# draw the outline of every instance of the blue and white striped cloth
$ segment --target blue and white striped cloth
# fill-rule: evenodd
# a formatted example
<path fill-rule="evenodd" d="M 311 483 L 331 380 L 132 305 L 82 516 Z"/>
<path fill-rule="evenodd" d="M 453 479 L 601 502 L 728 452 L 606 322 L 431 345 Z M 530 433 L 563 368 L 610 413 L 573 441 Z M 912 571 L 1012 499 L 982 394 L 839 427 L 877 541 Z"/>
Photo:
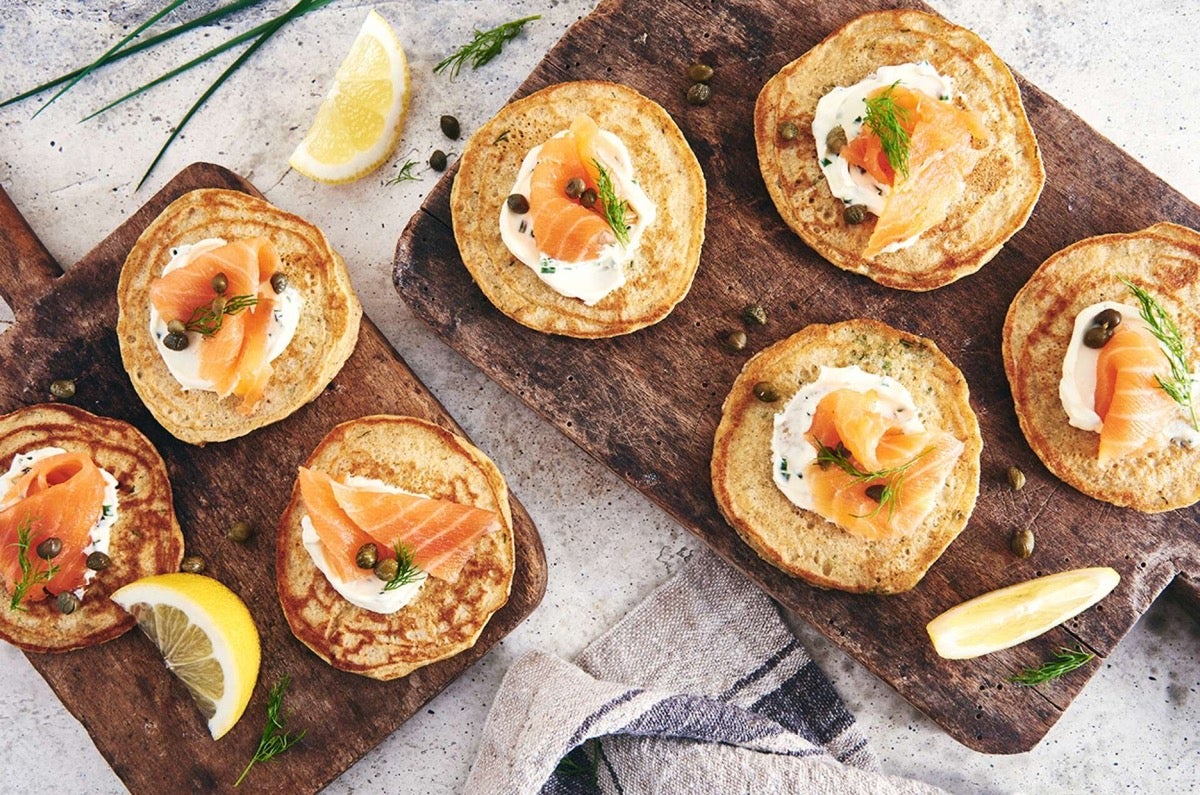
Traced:
<path fill-rule="evenodd" d="M 739 573 L 707 551 L 698 551 L 681 571 L 588 648 L 572 664 L 548 654 L 532 653 L 519 660 L 505 676 L 485 726 L 480 750 L 465 787 L 465 793 L 689 793 L 928 793 L 940 791 L 919 783 L 880 775 L 877 761 L 830 683 L 784 624 L 777 606 Z"/>

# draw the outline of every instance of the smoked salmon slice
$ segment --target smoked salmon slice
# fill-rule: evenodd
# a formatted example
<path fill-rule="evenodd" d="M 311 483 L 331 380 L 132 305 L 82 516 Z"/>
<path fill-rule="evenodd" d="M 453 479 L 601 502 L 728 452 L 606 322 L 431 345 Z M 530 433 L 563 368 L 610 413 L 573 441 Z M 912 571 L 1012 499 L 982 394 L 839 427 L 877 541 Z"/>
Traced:
<path fill-rule="evenodd" d="M 318 471 L 300 467 L 301 492 L 311 520 L 327 551 L 327 558 L 356 578 L 363 573 L 355 568 L 354 558 L 359 547 L 370 540 L 376 543 L 380 558 L 393 557 L 396 544 L 401 543 L 409 550 L 416 565 L 434 577 L 452 582 L 472 555 L 475 542 L 484 535 L 501 527 L 498 513 L 451 501 L 345 485 Z"/>
<path fill-rule="evenodd" d="M 597 259 L 604 247 L 616 242 L 616 238 L 604 215 L 603 203 L 598 199 L 591 208 L 583 206 L 578 199 L 567 196 L 566 185 L 574 178 L 582 179 L 585 188 L 598 193 L 599 172 L 595 165 L 597 158 L 595 141 L 600 129 L 590 117 L 580 114 L 573 121 L 566 135 L 552 138 L 543 145 L 530 179 L 529 212 L 533 232 L 539 251 L 553 259 L 569 262 Z"/>
<path fill-rule="evenodd" d="M 1162 430 L 1178 409 L 1172 398 L 1159 386 L 1154 374 L 1170 372 L 1169 362 L 1158 341 L 1144 325 L 1134 322 L 1125 322 L 1115 327 L 1113 334 L 1099 352 L 1095 396 L 1095 410 L 1102 420 L 1099 445 L 1098 464 L 1105 465 L 1117 459 L 1152 452 L 1165 446 L 1168 440 Z"/>
<path fill-rule="evenodd" d="M 35 572 L 45 572 L 55 565 L 58 571 L 47 581 L 29 589 L 22 601 L 40 601 L 51 595 L 83 586 L 87 557 L 81 553 L 91 542 L 89 532 L 102 515 L 105 489 L 103 475 L 91 458 L 85 454 L 68 452 L 48 456 L 33 463 L 29 471 L 17 479 L 3 499 L 4 509 L 0 511 L 0 572 L 10 595 L 23 577 L 20 562 L 19 538 L 22 530 L 28 528 L 30 539 L 25 558 Z M 36 555 L 36 547 L 51 536 L 63 542 L 60 553 L 49 562 Z"/>
<path fill-rule="evenodd" d="M 234 314 L 223 314 L 219 330 L 201 338 L 196 348 L 200 377 L 211 383 L 220 398 L 232 395 L 242 398 L 237 410 L 244 415 L 251 414 L 262 397 L 273 368 L 267 358 L 267 330 L 274 304 L 269 278 L 280 269 L 280 261 L 273 245 L 264 237 L 236 241 L 198 255 L 184 267 L 174 270 L 155 280 L 150 287 L 150 300 L 164 321 L 178 320 L 187 323 L 198 309 L 210 308 L 218 295 L 212 285 L 214 275 L 223 274 L 228 282 L 223 295 L 228 299 L 238 296 L 253 296 L 258 300 L 254 305 Z"/>
<path fill-rule="evenodd" d="M 872 93 L 873 100 L 886 92 L 898 107 L 897 120 L 909 136 L 908 172 L 897 174 L 886 157 L 880 137 L 868 125 L 864 125 L 859 135 L 842 149 L 841 154 L 851 164 L 861 166 L 879 183 L 892 186 L 863 254 L 867 258 L 875 257 L 889 245 L 907 240 L 941 223 L 948 215 L 951 206 L 964 191 L 966 179 L 984 153 L 972 145 L 972 140 L 989 141 L 989 134 L 977 115 L 949 103 L 895 84 Z"/>

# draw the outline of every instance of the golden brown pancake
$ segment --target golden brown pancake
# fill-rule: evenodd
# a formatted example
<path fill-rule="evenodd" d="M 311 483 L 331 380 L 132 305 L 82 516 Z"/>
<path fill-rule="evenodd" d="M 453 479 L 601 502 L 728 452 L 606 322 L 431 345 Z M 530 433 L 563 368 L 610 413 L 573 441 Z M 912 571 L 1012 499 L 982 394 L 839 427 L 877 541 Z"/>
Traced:
<path fill-rule="evenodd" d="M 1147 512 L 1162 512 L 1200 501 L 1200 448 L 1186 449 L 1177 445 L 1141 457 L 1121 459 L 1103 467 L 1098 464 L 1099 434 L 1070 427 L 1059 397 L 1058 385 L 1076 314 L 1091 305 L 1106 300 L 1138 306 L 1122 277 L 1144 288 L 1161 304 L 1180 329 L 1190 367 L 1196 369 L 1200 351 L 1200 233 L 1175 224 L 1160 223 L 1135 233 L 1104 235 L 1081 240 L 1052 255 L 1037 269 L 1009 306 L 1003 333 L 1003 357 L 1020 427 L 1033 450 L 1053 474 L 1080 491 L 1099 500 Z"/>
<path fill-rule="evenodd" d="M 475 551 L 453 584 L 430 576 L 414 601 L 394 614 L 380 614 L 355 606 L 337 593 L 303 546 L 301 520 L 306 513 L 297 483 L 280 523 L 276 551 L 277 587 L 283 610 L 295 637 L 336 668 L 387 681 L 472 647 L 494 612 L 506 604 L 514 572 L 514 536 L 506 482 L 490 459 L 464 439 L 439 426 L 415 417 L 375 415 L 337 425 L 304 464 L 340 480 L 350 474 L 379 480 L 417 494 L 456 501 L 499 513 L 502 530 L 486 534 L 476 542 Z"/>
<path fill-rule="evenodd" d="M 812 325 L 756 354 L 746 363 L 727 396 L 715 437 L 711 470 L 714 494 L 722 514 L 747 543 L 767 562 L 816 586 L 853 592 L 894 593 L 910 590 L 965 527 L 977 499 L 982 441 L 963 374 L 930 340 L 900 331 L 876 321 L 861 319 L 829 325 Z M 966 446 L 946 481 L 933 512 L 916 533 L 888 540 L 866 540 L 843 530 L 816 513 L 796 507 L 773 483 L 771 444 L 774 419 L 801 387 L 818 379 L 821 366 L 851 367 L 895 378 L 910 391 L 926 428 L 948 431 Z M 772 404 L 759 400 L 752 389 L 759 381 L 772 384 L 781 397 Z"/>
<path fill-rule="evenodd" d="M 321 393 L 351 354 L 356 343 L 362 311 L 344 262 L 317 227 L 260 199 L 232 190 L 205 189 L 189 192 L 169 205 L 142 233 L 124 263 L 118 286 L 119 316 L 117 330 L 122 358 L 135 390 L 160 424 L 177 438 L 196 445 L 230 439 L 285 418 Z M 248 417 L 236 412 L 241 398 L 195 389 L 184 391 L 167 368 L 156 347 L 149 328 L 150 285 L 170 260 L 172 247 L 214 237 L 228 240 L 264 236 L 274 243 L 290 285 L 300 291 L 304 302 L 294 339 L 272 364 L 274 369 L 262 401 Z"/>
<path fill-rule="evenodd" d="M 454 233 L 464 263 L 487 298 L 502 312 L 525 326 L 544 332 L 584 338 L 609 337 L 629 333 L 662 320 L 687 294 L 699 263 L 706 211 L 704 175 L 684 136 L 664 109 L 629 87 L 607 82 L 581 81 L 555 85 L 508 104 L 472 136 L 463 153 L 451 193 Z M 513 187 L 521 164 L 529 150 L 569 127 L 578 114 L 588 114 L 601 127 L 619 136 L 631 153 L 636 180 L 656 206 L 658 216 L 646 230 L 634 261 L 626 267 L 627 282 L 591 307 L 548 288 L 526 265 L 514 258 L 499 236 L 500 208 Z"/>
<path fill-rule="evenodd" d="M 118 481 L 117 521 L 111 529 L 110 566 L 99 572 L 87 587 L 79 607 L 70 614 L 60 613 L 53 598 L 23 604 L 25 611 L 9 609 L 8 583 L 0 607 L 0 637 L 30 652 L 62 652 L 110 640 L 135 626 L 134 618 L 109 599 L 110 594 L 127 583 L 151 575 L 178 570 L 184 551 L 184 539 L 174 514 L 171 488 L 163 461 L 148 439 L 126 422 L 97 416 L 69 405 L 41 403 L 0 417 L 0 465 L 6 473 L 15 455 L 47 447 L 85 453 Z"/>
<path fill-rule="evenodd" d="M 976 34 L 933 15 L 913 10 L 894 10 L 869 13 L 850 22 L 773 76 L 761 90 L 755 109 L 755 133 L 760 167 L 768 190 L 783 220 L 815 251 L 840 268 L 866 276 L 885 286 L 922 291 L 942 286 L 978 270 L 1025 224 L 1042 189 L 1044 174 L 1037 143 L 1022 105 L 1019 90 L 1008 68 Z M 923 233 L 913 246 L 867 260 L 861 254 L 875 226 L 875 215 L 855 226 L 843 221 L 844 201 L 831 195 L 817 159 L 812 123 L 817 101 L 834 87 L 854 85 L 881 66 L 928 60 L 941 74 L 952 78 L 958 104 L 978 114 L 993 137 L 986 153 L 966 179 L 966 189 L 943 222 Z M 787 121 L 797 125 L 798 136 L 784 141 L 778 130 Z"/>

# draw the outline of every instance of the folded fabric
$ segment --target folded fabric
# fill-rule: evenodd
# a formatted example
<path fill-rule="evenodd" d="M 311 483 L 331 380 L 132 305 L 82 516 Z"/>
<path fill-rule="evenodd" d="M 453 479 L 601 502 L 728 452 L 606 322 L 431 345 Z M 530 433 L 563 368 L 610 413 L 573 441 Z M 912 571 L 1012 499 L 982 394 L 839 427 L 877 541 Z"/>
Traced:
<path fill-rule="evenodd" d="M 465 793 L 786 793 L 929 793 L 941 791 L 920 783 L 880 775 L 877 761 L 832 686 L 784 624 L 778 609 L 755 585 L 712 554 L 702 549 L 671 579 L 591 645 L 572 664 L 548 654 L 532 653 L 519 660 L 504 678 L 484 728 L 480 750 L 465 787 Z"/>

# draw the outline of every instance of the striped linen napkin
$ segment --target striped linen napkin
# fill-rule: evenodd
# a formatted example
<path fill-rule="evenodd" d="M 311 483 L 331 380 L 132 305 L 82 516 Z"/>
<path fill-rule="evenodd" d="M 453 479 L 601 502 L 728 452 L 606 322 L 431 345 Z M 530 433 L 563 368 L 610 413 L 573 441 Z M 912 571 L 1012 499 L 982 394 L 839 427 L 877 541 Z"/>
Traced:
<path fill-rule="evenodd" d="M 759 589 L 709 551 L 699 550 L 680 572 L 587 648 L 572 664 L 543 652 L 526 655 L 506 674 L 485 725 L 480 750 L 466 784 L 465 793 L 772 793 L 933 793 L 942 791 L 916 782 L 881 775 L 876 759 L 834 689 L 784 623 L 777 607 Z"/>

